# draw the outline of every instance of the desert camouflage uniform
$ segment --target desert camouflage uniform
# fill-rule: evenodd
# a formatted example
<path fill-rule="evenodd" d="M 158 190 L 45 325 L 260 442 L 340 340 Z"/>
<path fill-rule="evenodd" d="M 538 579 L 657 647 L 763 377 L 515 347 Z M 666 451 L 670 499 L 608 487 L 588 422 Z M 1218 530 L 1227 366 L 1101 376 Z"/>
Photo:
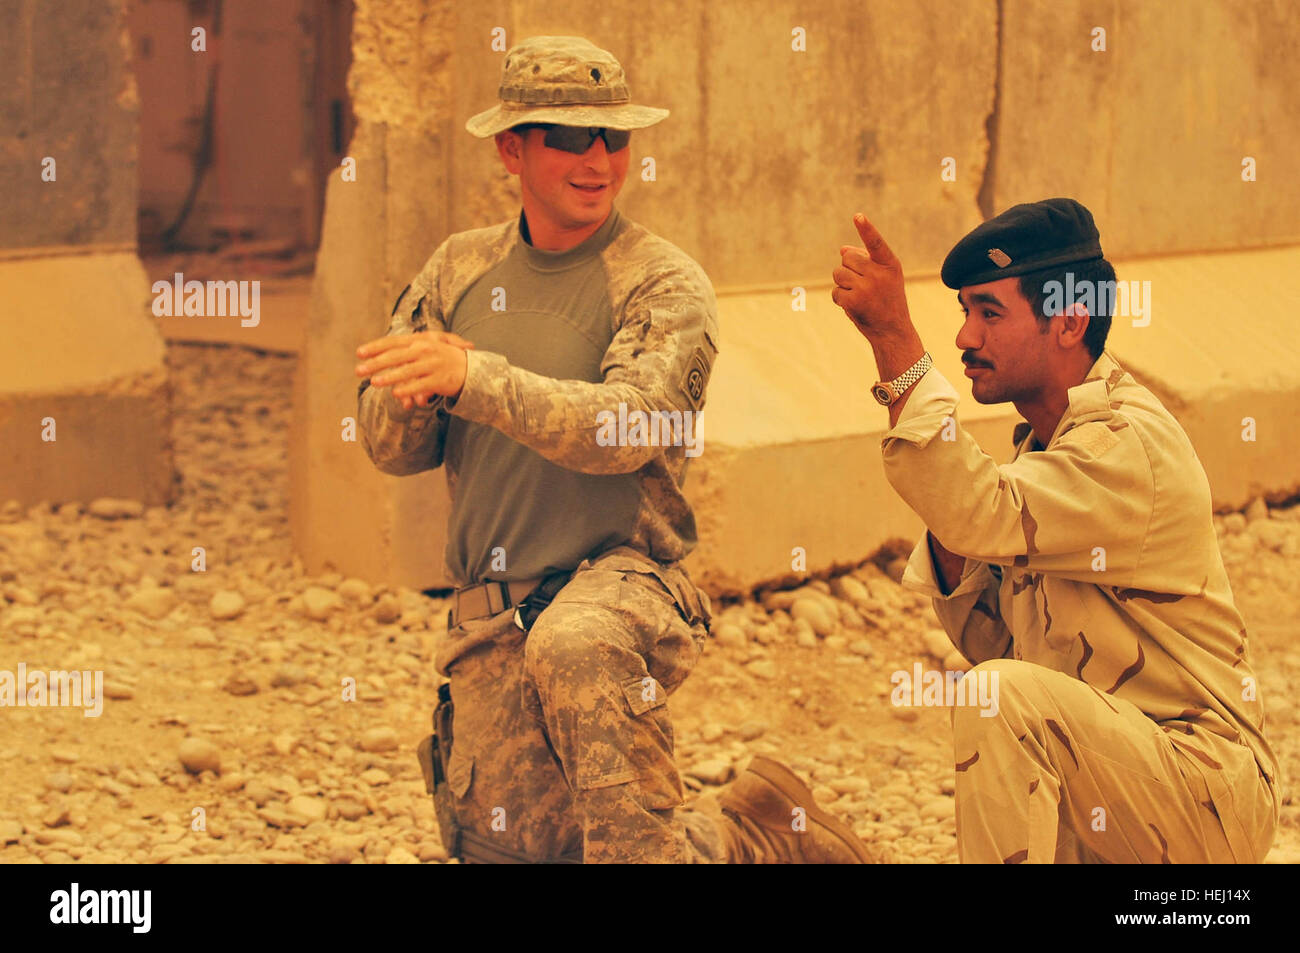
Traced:
<path fill-rule="evenodd" d="M 687 457 L 682 446 L 600 446 L 596 439 L 598 415 L 620 405 L 647 412 L 700 410 L 717 346 L 716 308 L 710 284 L 698 265 L 675 247 L 615 213 L 603 229 L 597 276 L 606 289 L 608 328 L 586 328 L 604 351 L 592 379 L 558 379 L 526 369 L 530 354 L 505 355 L 483 347 L 468 352 L 468 374 L 459 398 L 404 410 L 388 389 L 361 388 L 359 414 L 365 449 L 381 471 L 400 475 L 440 466 L 449 440 L 492 438 L 489 427 L 567 471 L 632 481 L 637 504 L 616 544 L 570 565 L 578 570 L 526 634 L 514 625 L 512 610 L 455 626 L 440 647 L 435 667 L 450 678 L 456 712 L 448 780 L 457 797 L 462 825 L 537 860 L 581 853 L 587 861 L 725 860 L 722 837 L 712 819 L 680 809 L 684 791 L 674 763 L 667 697 L 689 675 L 706 637 L 710 605 L 676 564 L 695 545 L 695 522 L 681 490 Z M 513 222 L 451 236 L 434 254 L 396 303 L 388 334 L 447 329 L 476 341 L 491 332 L 483 309 L 468 315 L 462 303 L 475 298 L 512 253 L 536 255 Z M 520 578 L 511 572 L 483 574 L 477 554 L 448 567 L 461 584 Z M 454 504 L 476 474 L 460 471 L 450 453 L 444 463 Z M 574 503 L 527 497 L 541 520 L 549 503 Z"/>
<path fill-rule="evenodd" d="M 1264 735 L 1264 712 L 1248 657 L 1246 628 L 1235 606 L 1214 533 L 1209 483 L 1184 431 L 1153 395 L 1104 352 L 1081 384 L 1069 389 L 1067 409 L 1045 448 L 1025 423 L 1017 429 L 1013 462 L 997 466 L 959 426 L 954 440 L 940 436 L 957 405 L 957 391 L 933 368 L 921 379 L 883 443 L 886 476 L 946 549 L 967 557 L 960 582 L 946 597 L 940 591 L 926 538 L 915 546 L 903 584 L 928 594 L 955 647 L 981 671 L 999 673 L 998 715 L 983 718 L 976 707 L 954 707 L 958 849 L 963 861 L 1259 862 L 1269 848 L 1278 816 L 1277 763 Z"/>

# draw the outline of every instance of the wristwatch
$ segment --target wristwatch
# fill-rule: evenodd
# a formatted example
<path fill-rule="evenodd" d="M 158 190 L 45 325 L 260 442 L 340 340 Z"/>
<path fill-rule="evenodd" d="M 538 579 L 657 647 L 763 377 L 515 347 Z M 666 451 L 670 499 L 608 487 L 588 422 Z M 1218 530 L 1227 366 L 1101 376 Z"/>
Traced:
<path fill-rule="evenodd" d="M 933 366 L 933 362 L 927 350 L 919 360 L 900 376 L 889 382 L 877 382 L 871 390 L 873 396 L 880 405 L 888 406 L 895 402 L 901 394 L 921 378 L 921 376 Z"/>

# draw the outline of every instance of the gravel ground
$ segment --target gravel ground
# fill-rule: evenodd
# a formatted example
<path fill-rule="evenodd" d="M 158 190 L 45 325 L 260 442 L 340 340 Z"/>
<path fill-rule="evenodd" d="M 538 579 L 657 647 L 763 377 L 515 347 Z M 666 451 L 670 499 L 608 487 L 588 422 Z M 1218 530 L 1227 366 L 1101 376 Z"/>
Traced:
<path fill-rule="evenodd" d="M 307 576 L 288 548 L 286 448 L 294 358 L 219 346 L 171 345 L 168 356 L 176 390 L 174 438 L 182 492 L 172 507 L 143 507 L 131 501 L 0 507 L 0 670 L 104 670 L 103 716 L 88 719 L 79 708 L 10 708 L 0 746 L 0 862 L 349 862 L 426 863 L 446 860 L 412 749 L 427 731 L 434 682 L 429 659 L 446 622 L 444 601 L 335 575 Z M 680 763 L 690 790 L 709 795 L 757 752 L 782 757 L 808 779 L 821 802 L 848 821 L 883 861 L 955 863 L 950 719 L 947 709 L 894 707 L 889 674 L 913 665 L 960 667 L 926 600 L 898 587 L 899 561 L 886 555 L 846 575 L 719 608 L 713 639 L 696 671 L 672 699 Z M 1226 563 L 1247 622 L 1286 791 L 1300 766 L 1292 688 L 1300 672 L 1294 639 L 1300 507 L 1273 509 L 1258 501 L 1245 512 L 1217 517 Z M 1300 807 L 1287 798 L 1271 862 L 1300 862 Z M 206 571 L 196 571 L 195 547 L 203 547 Z"/>

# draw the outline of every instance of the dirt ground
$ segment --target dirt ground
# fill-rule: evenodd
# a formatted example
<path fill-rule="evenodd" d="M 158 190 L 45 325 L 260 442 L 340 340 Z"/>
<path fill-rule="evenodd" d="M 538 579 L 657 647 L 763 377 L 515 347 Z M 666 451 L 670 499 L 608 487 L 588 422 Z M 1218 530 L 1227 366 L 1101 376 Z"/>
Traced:
<path fill-rule="evenodd" d="M 0 670 L 104 670 L 106 702 L 99 718 L 75 708 L 9 708 L 0 714 L 0 862 L 444 862 L 446 858 L 412 750 L 427 730 L 433 694 L 432 645 L 445 626 L 444 601 L 337 576 L 305 576 L 288 543 L 286 439 L 294 358 L 222 346 L 171 344 L 168 358 L 176 388 L 174 435 L 182 494 L 169 509 L 110 502 L 0 509 Z M 715 790 L 754 752 L 783 757 L 810 780 L 820 801 L 847 820 L 887 862 L 956 862 L 949 711 L 890 705 L 890 673 L 945 651 L 928 601 L 898 587 L 889 574 L 870 562 L 848 576 L 717 608 L 713 639 L 697 670 L 671 700 L 680 762 L 692 791 Z M 1300 506 L 1272 510 L 1257 502 L 1245 513 L 1218 517 L 1226 565 L 1248 625 L 1272 740 L 1282 760 L 1284 795 L 1300 767 L 1293 686 L 1300 677 L 1300 651 L 1294 641 L 1300 555 Z M 1300 807 L 1287 796 L 1270 862 L 1300 862 Z M 203 547 L 207 571 L 194 571 L 195 547 Z M 344 700 L 346 680 L 354 680 L 355 700 Z"/>

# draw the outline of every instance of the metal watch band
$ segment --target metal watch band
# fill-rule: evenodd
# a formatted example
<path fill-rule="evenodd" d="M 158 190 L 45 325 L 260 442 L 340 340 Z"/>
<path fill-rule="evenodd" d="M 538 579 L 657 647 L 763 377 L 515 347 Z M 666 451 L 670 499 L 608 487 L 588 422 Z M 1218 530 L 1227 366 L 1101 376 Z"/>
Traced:
<path fill-rule="evenodd" d="M 924 375 L 933 365 L 932 359 L 927 350 L 922 357 L 900 376 L 889 382 L 877 382 L 872 389 L 873 396 L 881 404 L 887 406 L 897 400 L 899 396 Z"/>

